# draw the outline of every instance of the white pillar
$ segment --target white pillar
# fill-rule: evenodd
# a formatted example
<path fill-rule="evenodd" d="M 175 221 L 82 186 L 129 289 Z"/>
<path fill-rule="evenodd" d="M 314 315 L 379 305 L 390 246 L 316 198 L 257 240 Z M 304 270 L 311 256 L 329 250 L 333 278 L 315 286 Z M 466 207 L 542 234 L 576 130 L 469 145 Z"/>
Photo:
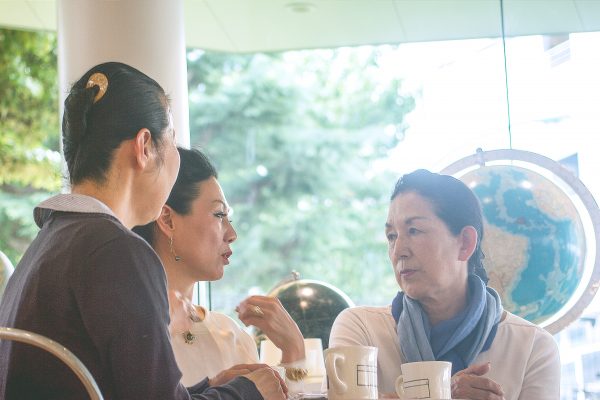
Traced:
<path fill-rule="evenodd" d="M 165 90 L 171 99 L 171 105 L 179 146 L 190 147 L 187 78 L 184 29 L 183 0 L 58 0 L 58 62 L 60 85 L 60 103 L 62 116 L 62 105 L 72 83 L 81 77 L 88 69 L 97 64 L 109 61 L 119 61 L 135 67 L 156 80 Z"/>

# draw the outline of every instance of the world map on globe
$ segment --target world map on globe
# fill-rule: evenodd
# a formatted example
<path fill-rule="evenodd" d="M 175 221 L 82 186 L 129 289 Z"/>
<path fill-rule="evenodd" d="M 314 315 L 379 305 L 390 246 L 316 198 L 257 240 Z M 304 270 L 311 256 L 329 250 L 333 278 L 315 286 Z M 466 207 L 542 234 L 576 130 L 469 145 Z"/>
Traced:
<path fill-rule="evenodd" d="M 586 251 L 585 233 L 580 216 L 573 202 L 563 190 L 547 178 L 536 172 L 519 166 L 494 165 L 483 166 L 458 177 L 472 189 L 480 201 L 484 217 L 484 237 L 482 245 L 485 256 L 484 264 L 490 277 L 489 285 L 500 292 L 505 309 L 534 323 L 542 323 L 560 311 L 574 295 L 582 278 Z"/>

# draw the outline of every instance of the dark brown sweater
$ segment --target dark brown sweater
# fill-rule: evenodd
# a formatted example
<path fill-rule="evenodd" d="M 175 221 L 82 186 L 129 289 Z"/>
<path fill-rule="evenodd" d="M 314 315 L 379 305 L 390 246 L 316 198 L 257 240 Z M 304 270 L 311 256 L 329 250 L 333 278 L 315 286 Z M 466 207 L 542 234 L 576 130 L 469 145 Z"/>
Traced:
<path fill-rule="evenodd" d="M 246 378 L 238 378 L 221 387 L 208 388 L 206 380 L 187 390 L 179 382 L 181 375 L 172 352 L 168 331 L 169 315 L 165 273 L 157 255 L 142 239 L 125 227 L 114 216 L 98 213 L 80 213 L 44 210 L 44 215 L 40 220 L 41 230 L 22 258 L 9 282 L 0 305 L 0 325 L 29 330 L 46 336 L 62 344 L 74 353 L 92 373 L 106 399 L 200 399 L 262 399 L 254 384 Z M 87 395 L 82 385 L 71 371 L 53 356 L 34 347 L 13 342 L 0 341 L 0 399 L 86 399 Z"/>

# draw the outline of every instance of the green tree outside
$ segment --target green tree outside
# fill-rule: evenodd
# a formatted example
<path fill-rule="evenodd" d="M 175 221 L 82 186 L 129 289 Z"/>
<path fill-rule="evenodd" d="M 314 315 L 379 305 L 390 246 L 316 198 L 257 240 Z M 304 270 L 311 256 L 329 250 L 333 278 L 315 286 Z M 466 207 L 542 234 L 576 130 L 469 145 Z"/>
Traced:
<path fill-rule="evenodd" d="M 37 202 L 60 189 L 60 169 L 58 103 L 58 82 L 55 34 L 50 33 L 0 29 L 0 113 L 0 249 L 16 264 L 24 251 L 37 232 L 37 228 L 33 222 L 32 209 Z"/>
<path fill-rule="evenodd" d="M 292 52 L 272 54 L 231 55 L 193 50 L 189 52 L 188 71 L 190 98 L 190 120 L 192 145 L 204 149 L 216 163 L 226 195 L 234 210 L 233 220 L 239 239 L 233 245 L 234 255 L 223 280 L 212 284 L 212 306 L 231 312 L 239 300 L 252 291 L 265 293 L 295 269 L 304 278 L 326 281 L 342 289 L 358 304 L 381 304 L 390 300 L 397 288 L 387 256 L 383 232 L 391 188 L 397 176 L 377 169 L 377 163 L 404 137 L 404 116 L 414 108 L 413 98 L 401 95 L 401 82 L 396 79 L 380 79 L 377 65 L 379 47 Z"/>
<path fill-rule="evenodd" d="M 389 301 L 397 288 L 387 257 L 383 230 L 391 188 L 397 177 L 378 165 L 402 139 L 405 127 L 404 116 L 414 108 L 413 98 L 402 94 L 401 80 L 379 76 L 378 61 L 381 52 L 395 50 L 391 46 L 367 47 L 244 55 L 227 54 L 190 49 L 188 53 L 191 140 L 193 146 L 203 148 L 217 165 L 227 197 L 234 210 L 233 218 L 239 239 L 233 246 L 234 255 L 223 280 L 212 285 L 213 307 L 231 312 L 238 301 L 251 292 L 266 292 L 295 269 L 304 278 L 326 281 L 342 289 L 358 304 L 375 304 Z M 16 263 L 36 233 L 31 211 L 35 204 L 60 188 L 60 172 L 56 40 L 53 34 L 0 30 L 0 117 L 0 248 Z"/>

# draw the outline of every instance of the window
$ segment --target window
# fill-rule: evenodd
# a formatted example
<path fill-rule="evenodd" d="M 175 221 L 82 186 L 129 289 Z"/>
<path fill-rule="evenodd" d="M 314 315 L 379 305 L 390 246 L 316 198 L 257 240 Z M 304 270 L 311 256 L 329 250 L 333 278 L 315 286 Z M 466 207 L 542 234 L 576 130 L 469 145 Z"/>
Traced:
<path fill-rule="evenodd" d="M 525 36 L 502 39 L 479 39 L 245 55 L 234 55 L 189 49 L 188 60 L 192 144 L 204 148 L 216 163 L 227 198 L 234 209 L 233 220 L 239 236 L 225 278 L 211 285 L 211 306 L 233 316 L 236 304 L 249 294 L 266 293 L 296 270 L 304 278 L 323 280 L 343 290 L 357 304 L 389 304 L 398 289 L 387 257 L 383 230 L 391 188 L 400 174 L 422 167 L 437 171 L 480 148 L 487 150 L 511 147 L 536 152 L 568 165 L 600 200 L 598 148 L 600 121 L 599 32 L 552 36 Z M 599 397 L 600 301 L 596 300 L 579 320 L 555 336 L 562 356 L 562 400 Z M 31 207 L 42 197 L 57 189 L 56 180 L 36 186 L 34 178 L 18 186 L 3 184 L 0 194 L 3 246 L 15 264 L 36 230 L 30 217 Z M 58 176 L 58 129 L 50 128 L 27 155 L 23 168 L 40 163 L 45 168 L 52 164 Z M 45 68 L 42 87 L 49 93 L 55 92 L 56 69 Z M 46 47 L 46 56 L 52 57 L 56 45 L 52 35 L 38 34 Z M 56 97 L 31 110 L 55 114 Z M 32 76 L 26 89 L 38 92 Z M 58 122 L 41 119 L 46 127 L 58 126 Z M 507 81 L 504 69 L 504 43 L 506 47 Z M 0 150 L 9 136 L 3 130 Z M 55 65 L 55 59 L 41 65 Z"/>
<path fill-rule="evenodd" d="M 192 50 L 189 54 L 192 143 L 206 149 L 218 166 L 222 185 L 235 212 L 233 219 L 239 236 L 225 278 L 211 284 L 211 306 L 235 317 L 234 306 L 247 295 L 268 292 L 295 269 L 304 278 L 321 280 L 339 287 L 357 304 L 388 305 L 398 289 L 387 256 L 383 230 L 391 188 L 401 174 L 421 167 L 437 171 L 481 148 L 488 150 L 510 147 L 539 153 L 568 165 L 581 178 L 596 197 L 600 199 L 600 181 L 593 171 L 599 170 L 595 153 L 600 118 L 596 112 L 600 81 L 596 74 L 600 61 L 595 50 L 600 44 L 600 33 L 569 34 L 549 48 L 547 36 L 512 37 L 506 40 L 508 101 L 501 39 L 484 39 L 285 52 L 273 54 L 231 55 Z M 600 330 L 582 319 L 556 336 L 563 356 L 563 399 L 578 399 L 582 392 L 591 397 L 596 390 L 595 380 L 580 372 L 599 368 L 595 355 Z M 558 63 L 552 49 L 568 45 L 568 55 Z M 591 305 L 584 318 L 597 318 L 599 307 Z M 576 342 L 581 351 L 572 351 Z"/>

